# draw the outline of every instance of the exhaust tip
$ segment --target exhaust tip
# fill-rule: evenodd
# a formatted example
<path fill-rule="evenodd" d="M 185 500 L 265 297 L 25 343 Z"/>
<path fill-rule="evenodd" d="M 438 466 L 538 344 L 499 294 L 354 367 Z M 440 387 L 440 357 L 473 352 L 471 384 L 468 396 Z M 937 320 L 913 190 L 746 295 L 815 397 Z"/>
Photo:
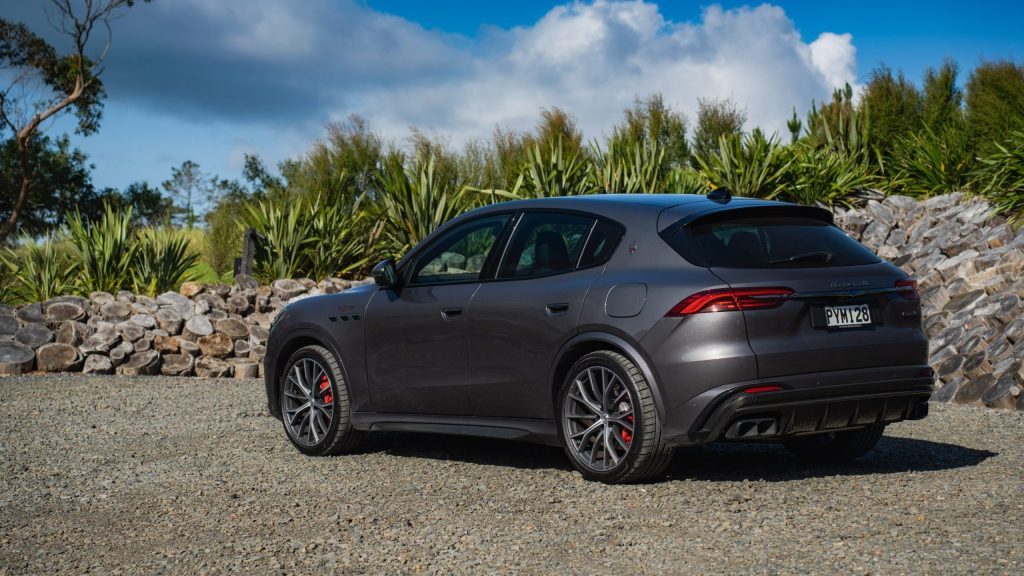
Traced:
<path fill-rule="evenodd" d="M 751 439 L 775 436 L 779 433 L 777 420 L 774 418 L 749 418 L 738 420 L 733 423 L 727 430 L 725 434 L 725 438 L 730 439 Z"/>

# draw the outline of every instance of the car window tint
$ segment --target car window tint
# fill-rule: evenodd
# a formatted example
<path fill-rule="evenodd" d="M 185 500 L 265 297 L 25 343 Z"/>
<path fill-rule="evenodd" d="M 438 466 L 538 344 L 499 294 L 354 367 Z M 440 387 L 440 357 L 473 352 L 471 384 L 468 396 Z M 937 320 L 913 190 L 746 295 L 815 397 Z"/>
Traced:
<path fill-rule="evenodd" d="M 508 214 L 483 218 L 461 225 L 433 243 L 417 261 L 410 284 L 416 285 L 461 282 L 478 280 L 488 257 L 509 217 Z"/>
<path fill-rule="evenodd" d="M 525 213 L 518 225 L 505 255 L 499 277 L 504 278 L 520 278 L 549 275 L 572 270 L 579 258 L 583 245 L 594 222 L 593 218 L 568 214 L 554 213 Z"/>
<path fill-rule="evenodd" d="M 599 219 L 591 233 L 580 259 L 580 267 L 583 268 L 602 264 L 606 262 L 624 234 L 624 230 L 620 225 Z"/>
<path fill-rule="evenodd" d="M 689 261 L 703 266 L 743 268 L 779 267 L 846 266 L 879 262 L 878 257 L 835 226 L 815 219 L 798 217 L 742 217 L 697 224 L 683 228 L 666 237 L 666 241 L 681 255 Z"/>

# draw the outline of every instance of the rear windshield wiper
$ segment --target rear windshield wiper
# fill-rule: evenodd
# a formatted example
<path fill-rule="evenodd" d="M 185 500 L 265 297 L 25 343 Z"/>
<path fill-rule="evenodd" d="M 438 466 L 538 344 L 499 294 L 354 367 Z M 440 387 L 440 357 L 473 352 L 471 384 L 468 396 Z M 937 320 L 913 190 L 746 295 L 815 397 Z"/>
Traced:
<path fill-rule="evenodd" d="M 771 265 L 776 265 L 793 263 L 814 262 L 822 262 L 827 264 L 831 263 L 833 255 L 830 252 L 818 251 L 799 254 L 784 259 L 776 260 L 772 260 L 768 263 Z"/>

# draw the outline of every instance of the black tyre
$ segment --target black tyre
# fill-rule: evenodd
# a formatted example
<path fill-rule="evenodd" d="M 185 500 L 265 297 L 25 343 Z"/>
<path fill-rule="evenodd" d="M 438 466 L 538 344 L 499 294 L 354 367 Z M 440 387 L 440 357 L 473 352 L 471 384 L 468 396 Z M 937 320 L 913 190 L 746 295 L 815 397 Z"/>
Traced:
<path fill-rule="evenodd" d="M 559 433 L 561 442 L 572 465 L 587 479 L 610 483 L 622 483 L 642 480 L 662 473 L 671 460 L 672 450 L 663 442 L 661 426 L 650 386 L 637 367 L 626 356 L 610 351 L 598 351 L 586 355 L 574 364 L 559 392 Z"/>
<path fill-rule="evenodd" d="M 287 435 L 294 446 L 304 454 L 318 456 L 338 454 L 353 449 L 358 443 L 362 434 L 352 428 L 348 387 L 339 364 L 333 354 L 322 346 L 312 345 L 299 349 L 290 357 L 282 374 L 281 395 L 282 420 Z"/>
<path fill-rule="evenodd" d="M 885 426 L 872 426 L 863 429 L 799 437 L 787 441 L 783 444 L 789 451 L 802 460 L 817 463 L 838 463 L 853 460 L 865 454 L 875 447 L 884 432 Z"/>

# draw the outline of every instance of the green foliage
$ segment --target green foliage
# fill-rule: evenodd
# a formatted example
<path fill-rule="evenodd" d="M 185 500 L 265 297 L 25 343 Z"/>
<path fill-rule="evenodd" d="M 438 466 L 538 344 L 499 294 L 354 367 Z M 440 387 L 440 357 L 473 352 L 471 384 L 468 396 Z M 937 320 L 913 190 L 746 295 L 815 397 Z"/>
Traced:
<path fill-rule="evenodd" d="M 879 151 L 883 157 L 887 158 L 899 139 L 906 137 L 918 129 L 921 121 L 922 100 L 920 94 L 912 82 L 908 81 L 900 71 L 895 76 L 891 69 L 884 65 L 872 71 L 870 79 L 861 96 L 861 105 L 870 110 L 873 144 Z"/>
<path fill-rule="evenodd" d="M 930 68 L 926 71 L 923 84 L 922 97 L 923 101 L 922 118 L 925 126 L 932 130 L 937 132 L 954 125 L 958 126 L 962 122 L 963 116 L 961 108 L 963 100 L 963 91 L 956 85 L 959 68 L 955 61 L 947 59 L 939 69 Z"/>
<path fill-rule="evenodd" d="M 175 290 L 184 282 L 195 280 L 199 276 L 195 271 L 195 265 L 198 261 L 198 256 L 190 250 L 188 237 L 170 229 L 149 229 L 139 235 L 135 256 L 131 272 L 134 291 L 152 296 L 171 290 Z"/>
<path fill-rule="evenodd" d="M 869 155 L 866 148 L 856 148 L 849 152 L 839 149 L 826 147 L 818 148 L 806 145 L 797 145 L 794 149 L 795 155 L 792 167 L 793 183 L 786 191 L 784 198 L 790 201 L 810 205 L 816 204 L 831 207 L 838 205 L 849 205 L 853 193 L 872 187 L 879 180 L 872 170 Z"/>
<path fill-rule="evenodd" d="M 997 211 L 1006 214 L 1012 223 L 1018 226 L 1024 225 L 1024 130 L 1018 130 L 1011 133 L 1007 141 L 995 145 L 996 151 L 981 159 L 982 167 L 979 174 L 985 195 L 995 204 Z"/>
<path fill-rule="evenodd" d="M 1009 140 L 1011 133 L 1024 128 L 1024 67 L 1005 60 L 983 62 L 973 71 L 967 83 L 966 106 L 967 132 L 974 148 L 983 155 L 995 152 L 998 144 Z"/>
<path fill-rule="evenodd" d="M 669 173 L 666 192 L 676 194 L 706 194 L 714 188 L 702 173 L 687 166 L 674 169 Z"/>
<path fill-rule="evenodd" d="M 554 156 L 556 143 L 558 143 L 559 153 L 567 158 L 574 157 L 581 157 L 583 153 L 583 134 L 578 128 L 574 117 L 567 112 L 557 107 L 541 110 L 541 118 L 536 129 L 536 135 L 533 140 L 533 149 L 539 149 L 546 154 L 550 152 Z"/>
<path fill-rule="evenodd" d="M 54 236 L 48 236 L 39 241 L 24 235 L 19 239 L 17 248 L 7 248 L 0 256 L 0 266 L 3 270 L 4 281 L 0 293 L 0 302 L 16 303 L 25 302 L 44 302 L 51 298 L 71 292 L 75 284 L 76 266 L 66 247 Z"/>
<path fill-rule="evenodd" d="M 296 162 L 286 165 L 283 171 L 288 191 L 298 193 L 310 200 L 320 198 L 328 202 L 350 202 L 362 194 L 375 194 L 379 189 L 379 170 L 385 154 L 385 142 L 378 133 L 372 131 L 361 117 L 353 115 L 344 122 L 333 122 L 327 125 L 327 136 L 314 144 L 309 152 Z M 274 183 L 271 179 L 271 190 Z"/>
<path fill-rule="evenodd" d="M 308 202 L 301 199 L 294 199 L 290 201 L 260 201 L 247 207 L 246 221 L 261 236 L 254 264 L 254 274 L 264 281 L 271 281 L 276 279 L 297 277 L 302 269 L 307 246 L 316 241 L 310 233 L 311 226 Z"/>
<path fill-rule="evenodd" d="M 34 33 L 24 24 L 0 18 L 0 68 L 15 71 L 12 75 L 15 79 L 37 77 L 42 81 L 47 93 L 34 96 L 32 102 L 2 101 L 2 114 L 6 118 L 15 116 L 15 111 L 20 109 L 35 112 L 57 106 L 60 101 L 76 90 L 76 83 L 81 82 L 83 93 L 70 105 L 77 118 L 77 132 L 83 135 L 93 134 L 98 130 L 105 94 L 102 82 L 93 71 L 93 63 L 79 53 L 61 55 L 44 39 Z"/>
<path fill-rule="evenodd" d="M 132 211 L 131 207 L 119 213 L 111 206 L 107 204 L 103 216 L 97 220 L 87 220 L 77 211 L 68 218 L 69 240 L 75 250 L 74 258 L 78 265 L 78 285 L 84 291 L 100 290 L 113 293 L 131 286 L 133 277 L 132 272 L 137 249 L 132 226 Z"/>
<path fill-rule="evenodd" d="M 202 237 L 201 254 L 201 260 L 211 268 L 218 277 L 222 276 L 233 268 L 234 258 L 241 254 L 243 229 L 238 215 L 243 212 L 243 204 L 238 202 L 223 202 L 213 211 L 206 215 L 207 229 Z"/>
<path fill-rule="evenodd" d="M 370 262 L 371 257 L 369 249 L 380 230 L 369 231 L 362 223 L 368 218 L 368 213 L 360 206 L 363 196 L 350 206 L 331 205 L 319 206 L 319 199 L 312 204 L 312 213 L 311 232 L 316 241 L 308 251 L 309 261 L 305 272 L 308 276 L 318 280 L 330 277 L 343 276 Z"/>
<path fill-rule="evenodd" d="M 528 160 L 511 195 L 518 198 L 532 198 L 565 196 L 585 194 L 593 191 L 592 182 L 590 175 L 593 166 L 579 149 L 571 153 L 564 149 L 561 139 L 549 143 L 546 150 L 539 144 L 534 144 Z"/>
<path fill-rule="evenodd" d="M 834 90 L 832 101 L 824 104 L 819 108 L 813 103 L 807 119 L 807 135 L 802 143 L 817 149 L 825 148 L 849 155 L 871 150 L 872 129 L 870 108 L 864 103 L 858 108 L 853 105 L 853 89 L 848 83 L 843 90 Z"/>
<path fill-rule="evenodd" d="M 378 199 L 380 204 L 380 216 L 387 224 L 383 228 L 382 236 L 385 252 L 395 255 L 403 254 L 446 221 L 464 211 L 469 202 L 465 189 L 449 174 L 439 173 L 437 157 L 432 155 L 415 159 L 411 166 L 406 166 L 401 155 L 395 154 L 385 164 L 382 176 L 382 189 Z"/>
<path fill-rule="evenodd" d="M 213 193 L 213 183 L 210 177 L 202 172 L 198 164 L 190 160 L 186 160 L 178 167 L 172 168 L 172 177 L 164 182 L 162 186 L 168 195 L 176 201 L 175 216 L 190 229 L 194 227 L 196 220 L 196 205 L 201 203 L 204 199 L 209 200 Z"/>
<path fill-rule="evenodd" d="M 798 116 L 794 106 L 792 117 L 787 122 L 787 127 L 790 133 L 791 139 L 791 143 L 796 143 L 800 137 L 803 125 L 802 122 Z"/>
<path fill-rule="evenodd" d="M 657 141 L 637 141 L 628 146 L 625 140 L 617 144 L 613 141 L 608 150 L 596 155 L 591 173 L 593 182 L 591 187 L 599 191 L 613 193 L 662 193 L 669 189 L 669 177 L 672 171 L 665 159 L 666 152 Z"/>
<path fill-rule="evenodd" d="M 787 185 L 790 167 L 793 161 L 787 149 L 779 144 L 775 138 L 767 139 L 759 129 L 747 136 L 736 134 L 721 137 L 718 150 L 707 158 L 697 157 L 702 173 L 714 187 L 727 187 L 734 195 L 771 199 L 783 193 Z"/>
<path fill-rule="evenodd" d="M 968 189 L 974 165 L 974 156 L 969 142 L 965 133 L 953 127 L 945 127 L 937 133 L 926 127 L 923 131 L 901 138 L 893 153 L 892 167 L 896 171 L 890 187 L 910 196 L 923 197 Z"/>
<path fill-rule="evenodd" d="M 633 107 L 624 110 L 624 120 L 614 128 L 608 146 L 609 150 L 627 154 L 639 146 L 661 151 L 658 155 L 659 170 L 667 171 L 673 167 L 683 166 L 689 163 L 690 151 L 686 135 L 687 123 L 685 116 L 666 105 L 661 94 L 655 93 L 644 99 L 636 98 Z"/>
<path fill-rule="evenodd" d="M 80 150 L 71 146 L 69 139 L 66 135 L 56 139 L 40 136 L 31 140 L 28 145 L 29 161 L 34 166 L 31 186 L 26 203 L 18 222 L 19 231 L 34 235 L 42 234 L 48 230 L 61 227 L 66 221 L 66 217 L 76 208 L 90 218 L 99 216 L 103 209 L 103 197 L 94 190 L 87 156 Z M 17 143 L 11 138 L 0 143 L 0 214 L 11 214 L 21 185 L 22 173 Z"/>
<path fill-rule="evenodd" d="M 745 111 L 738 107 L 736 103 L 731 100 L 698 99 L 697 125 L 694 136 L 693 149 L 695 167 L 699 166 L 719 150 L 720 142 L 723 137 L 740 136 L 747 118 Z"/>
<path fill-rule="evenodd" d="M 136 182 L 131 184 L 122 191 L 107 190 L 104 195 L 104 201 L 114 206 L 115 210 L 121 211 L 129 207 L 133 210 L 137 224 L 145 226 L 169 226 L 174 203 L 146 182 Z"/>

